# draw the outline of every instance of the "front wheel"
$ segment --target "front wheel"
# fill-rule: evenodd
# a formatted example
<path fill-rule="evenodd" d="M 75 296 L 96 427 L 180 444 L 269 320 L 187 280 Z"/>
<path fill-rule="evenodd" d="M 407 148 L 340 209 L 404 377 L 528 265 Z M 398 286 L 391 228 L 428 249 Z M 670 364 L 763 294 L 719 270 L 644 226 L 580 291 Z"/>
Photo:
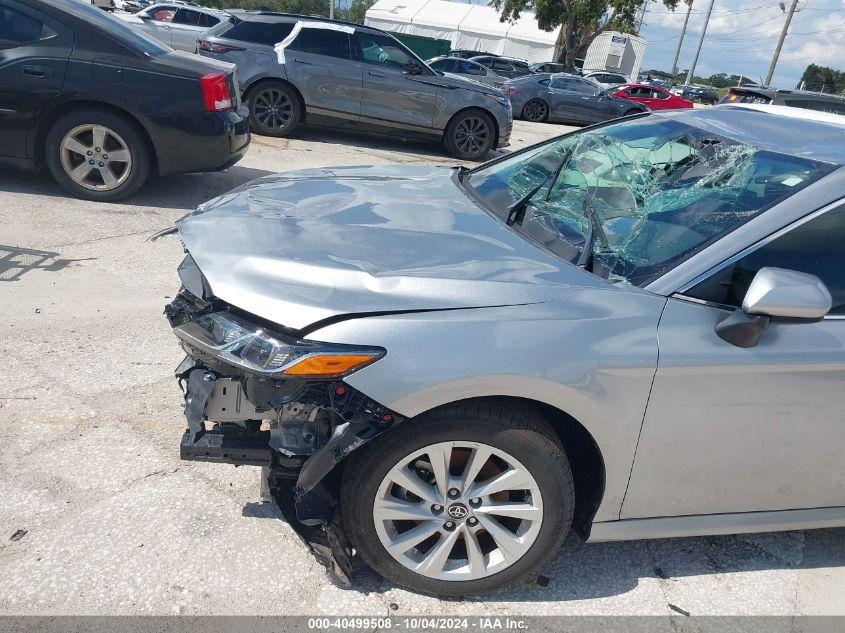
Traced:
<path fill-rule="evenodd" d="M 444 142 L 449 152 L 454 156 L 463 160 L 478 160 L 482 158 L 493 149 L 495 140 L 495 129 L 491 116 L 479 110 L 471 110 L 455 116 L 449 123 L 444 134 Z"/>
<path fill-rule="evenodd" d="M 346 533 L 366 563 L 377 572 L 400 585 L 423 593 L 439 595 L 466 595 L 488 592 L 532 574 L 555 552 L 569 530 L 575 501 L 572 474 L 561 444 L 547 424 L 529 412 L 490 402 L 446 406 L 399 426 L 366 447 L 348 464 L 341 491 L 341 511 Z"/>

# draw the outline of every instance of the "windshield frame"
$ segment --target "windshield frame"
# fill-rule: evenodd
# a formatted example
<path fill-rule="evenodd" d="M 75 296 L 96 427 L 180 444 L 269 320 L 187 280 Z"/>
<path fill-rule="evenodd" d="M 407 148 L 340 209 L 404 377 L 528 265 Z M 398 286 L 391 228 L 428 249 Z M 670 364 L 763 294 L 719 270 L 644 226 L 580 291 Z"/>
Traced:
<path fill-rule="evenodd" d="M 745 139 L 721 134 L 724 139 L 739 144 L 746 144 L 758 150 L 782 155 L 786 157 L 809 160 L 830 167 L 815 178 L 799 184 L 788 196 L 773 200 L 757 209 L 753 217 L 728 229 L 722 233 L 704 241 L 684 257 L 674 262 L 659 274 L 642 283 L 635 283 L 626 279 L 614 280 L 595 275 L 612 285 L 624 282 L 631 287 L 666 296 L 673 294 L 676 290 L 666 291 L 661 281 L 666 278 L 674 278 L 678 269 L 687 269 L 698 259 L 707 255 L 724 240 L 756 220 L 760 222 L 770 209 L 789 205 L 796 195 L 826 180 L 836 172 L 845 173 L 845 165 L 814 158 L 808 158 L 786 152 L 776 152 L 756 145 Z M 519 157 L 572 136 L 619 124 L 619 118 L 583 127 L 531 145 L 513 153 L 507 154 L 457 174 L 456 181 L 462 192 L 482 209 L 544 252 L 569 265 L 577 265 L 571 260 L 561 255 L 523 229 L 522 223 L 507 224 L 507 208 L 498 209 L 476 191 L 469 182 L 474 174 L 493 167 L 499 163 Z M 630 120 L 652 117 L 663 118 L 659 113 L 648 111 L 624 118 Z M 542 192 L 547 185 L 553 188 L 554 182 L 539 188 Z M 566 237 L 558 236 L 559 241 L 566 242 Z M 807 210 L 804 214 L 813 212 L 814 207 Z M 733 253 L 729 253 L 724 257 L 730 257 Z"/>

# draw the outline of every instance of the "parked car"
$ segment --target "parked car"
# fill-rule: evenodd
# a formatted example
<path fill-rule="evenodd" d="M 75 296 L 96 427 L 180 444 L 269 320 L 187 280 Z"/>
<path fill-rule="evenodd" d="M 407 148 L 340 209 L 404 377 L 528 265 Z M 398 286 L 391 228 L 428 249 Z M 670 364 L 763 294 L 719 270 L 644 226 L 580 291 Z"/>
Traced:
<path fill-rule="evenodd" d="M 529 64 L 529 68 L 532 73 L 548 73 L 550 74 L 564 72 L 568 71 L 564 63 L 554 62 L 544 62 L 542 63 L 535 63 Z"/>
<path fill-rule="evenodd" d="M 498 57 L 498 55 L 491 53 L 483 51 L 479 51 L 464 49 L 456 49 L 449 52 L 449 57 L 456 57 L 464 59 L 469 59 L 478 56 L 483 55 L 489 57 Z"/>
<path fill-rule="evenodd" d="M 106 11 L 109 12 L 114 12 L 116 8 L 115 0 L 90 0 L 91 5 Z"/>
<path fill-rule="evenodd" d="M 699 86 L 681 85 L 671 89 L 670 91 L 683 99 L 695 102 L 699 102 L 704 104 L 713 105 L 719 101 L 719 95 L 711 88 Z"/>
<path fill-rule="evenodd" d="M 690 101 L 685 100 L 665 89 L 659 87 L 642 84 L 631 84 L 619 88 L 611 94 L 615 95 L 613 96 L 644 104 L 651 110 L 660 110 L 694 108 L 694 104 Z"/>
<path fill-rule="evenodd" d="M 195 52 L 197 39 L 211 28 L 223 22 L 229 23 L 236 19 L 228 12 L 177 2 L 165 2 L 154 4 L 134 14 L 122 17 L 133 28 L 152 36 L 175 49 L 191 52 Z"/>
<path fill-rule="evenodd" d="M 751 103 L 781 105 L 827 112 L 833 114 L 845 114 L 845 97 L 839 95 L 809 91 L 776 89 L 754 86 L 756 87 L 737 87 L 731 88 L 726 96 L 721 99 L 719 103 L 725 104 L 740 103 Z"/>
<path fill-rule="evenodd" d="M 75 196 L 95 200 L 119 200 L 136 192 L 152 174 L 225 169 L 239 160 L 248 148 L 249 132 L 245 114 L 238 114 L 238 86 L 233 66 L 175 52 L 159 42 L 130 29 L 124 22 L 83 2 L 58 3 L 48 0 L 0 0 L 0 40 L 3 44 L 0 72 L 0 164 L 33 168 L 44 165 L 59 184 Z"/>
<path fill-rule="evenodd" d="M 467 59 L 452 57 L 436 57 L 426 61 L 429 67 L 439 72 L 445 72 L 458 75 L 496 87 L 501 88 L 508 79 L 500 75 L 482 65 Z"/>
<path fill-rule="evenodd" d="M 583 74 L 583 76 L 600 84 L 603 88 L 608 89 L 624 84 L 628 84 L 630 80 L 623 74 L 604 71 L 594 71 Z"/>
<path fill-rule="evenodd" d="M 352 127 L 398 131 L 406 135 L 440 139 L 454 156 L 469 160 L 481 159 L 493 148 L 507 145 L 512 125 L 510 102 L 502 91 L 455 75 L 439 75 L 391 35 L 375 28 L 309 17 L 275 14 L 238 15 L 243 20 L 233 24 L 223 24 L 198 41 L 197 50 L 203 56 L 235 63 L 249 110 L 252 131 L 271 136 L 287 136 L 303 121 L 331 120 Z"/>
<path fill-rule="evenodd" d="M 314 169 L 268 176 L 211 201 L 176 224 L 187 254 L 179 269 L 183 287 L 165 312 L 187 356 L 177 370 L 184 392 L 188 429 L 181 443 L 182 459 L 264 466 L 262 478 L 289 522 L 337 576 L 350 573 L 353 548 L 378 574 L 415 591 L 445 595 L 480 594 L 531 575 L 572 531 L 590 542 L 845 526 L 845 424 L 845 248 L 845 145 L 828 141 L 845 131 L 832 115 L 767 106 L 725 106 L 713 109 L 658 112 L 577 131 L 466 171 L 416 165 Z"/>
<path fill-rule="evenodd" d="M 510 99 L 514 115 L 535 122 L 550 121 L 584 123 L 594 123 L 649 110 L 645 105 L 612 96 L 594 81 L 574 75 L 561 73 L 552 75 L 535 74 L 518 79 L 508 81 L 503 89 Z"/>
<path fill-rule="evenodd" d="M 487 55 L 483 56 L 476 56 L 469 59 L 480 64 L 492 70 L 502 77 L 513 78 L 532 74 L 528 64 L 523 60 L 498 56 Z"/>

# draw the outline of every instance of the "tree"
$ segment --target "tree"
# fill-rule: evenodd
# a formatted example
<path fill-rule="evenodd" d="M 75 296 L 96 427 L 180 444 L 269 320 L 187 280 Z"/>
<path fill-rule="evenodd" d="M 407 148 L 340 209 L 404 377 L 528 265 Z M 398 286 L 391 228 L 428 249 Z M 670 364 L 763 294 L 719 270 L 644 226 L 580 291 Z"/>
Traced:
<path fill-rule="evenodd" d="M 807 67 L 804 72 L 798 85 L 804 82 L 804 88 L 808 90 L 839 93 L 845 90 L 845 72 L 835 70 L 829 67 L 820 66 L 811 63 Z"/>
<path fill-rule="evenodd" d="M 562 25 L 560 43 L 562 51 L 561 57 L 569 67 L 573 67 L 575 59 L 583 58 L 589 45 L 601 33 L 608 30 L 616 30 L 624 32 L 636 32 L 638 15 L 648 0 L 491 0 L 491 4 L 501 11 L 501 21 L 517 20 L 523 10 L 533 8 L 540 28 L 549 32 Z M 661 0 L 669 10 L 674 10 L 681 0 Z"/>
<path fill-rule="evenodd" d="M 366 11 L 374 4 L 375 0 L 352 0 L 348 7 L 340 9 L 336 8 L 335 13 L 338 18 L 348 22 L 360 24 L 364 23 Z"/>

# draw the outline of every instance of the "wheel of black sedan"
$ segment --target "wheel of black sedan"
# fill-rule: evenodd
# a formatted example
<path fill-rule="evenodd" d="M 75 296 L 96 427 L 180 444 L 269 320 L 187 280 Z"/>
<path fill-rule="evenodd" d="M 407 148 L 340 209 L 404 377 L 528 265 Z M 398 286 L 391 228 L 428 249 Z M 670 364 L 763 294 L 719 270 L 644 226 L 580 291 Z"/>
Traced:
<path fill-rule="evenodd" d="M 460 114 L 454 117 L 447 126 L 444 136 L 444 141 L 449 152 L 455 157 L 466 160 L 477 160 L 482 158 L 493 148 L 495 140 L 495 128 L 491 116 L 479 110 L 472 110 Z"/>
<path fill-rule="evenodd" d="M 260 85 L 251 92 L 248 98 L 250 126 L 255 133 L 270 136 L 281 137 L 291 133 L 298 123 L 301 115 L 299 99 L 292 89 L 287 85 L 281 82 L 268 82 Z"/>
<path fill-rule="evenodd" d="M 60 185 L 77 197 L 100 201 L 112 201 L 125 198 L 136 192 L 146 181 L 150 173 L 150 151 L 137 126 L 127 118 L 110 111 L 94 107 L 74 110 L 58 118 L 48 131 L 45 146 L 45 161 L 50 172 Z"/>
<path fill-rule="evenodd" d="M 548 118 L 549 110 L 548 105 L 541 99 L 532 99 L 526 103 L 523 109 L 523 116 L 526 120 L 534 122 L 543 122 Z"/>

